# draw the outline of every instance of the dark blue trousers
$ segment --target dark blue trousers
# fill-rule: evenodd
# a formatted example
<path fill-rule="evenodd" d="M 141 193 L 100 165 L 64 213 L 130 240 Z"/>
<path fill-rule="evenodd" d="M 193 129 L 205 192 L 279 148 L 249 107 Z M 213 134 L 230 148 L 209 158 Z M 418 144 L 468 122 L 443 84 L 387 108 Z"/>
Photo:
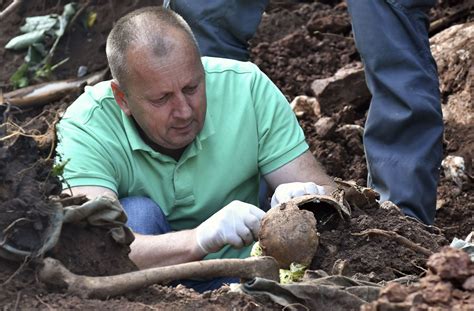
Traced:
<path fill-rule="evenodd" d="M 256 31 L 269 0 L 170 0 L 170 8 L 182 16 L 190 26 L 198 42 L 199 48 L 203 56 L 210 56 L 227 58 L 245 61 L 249 60 L 248 42 L 253 36 Z"/>
<path fill-rule="evenodd" d="M 433 0 L 348 0 L 356 44 L 365 66 L 365 73 L 368 86 L 372 94 L 372 99 L 365 127 L 364 142 L 369 174 L 368 184 L 381 194 L 381 201 L 390 200 L 402 208 L 407 215 L 413 216 L 428 224 L 433 224 L 435 215 L 436 195 L 440 163 L 442 159 L 442 143 L 443 125 L 436 63 L 431 55 L 428 38 L 428 19 L 426 13 L 437 2 Z"/>

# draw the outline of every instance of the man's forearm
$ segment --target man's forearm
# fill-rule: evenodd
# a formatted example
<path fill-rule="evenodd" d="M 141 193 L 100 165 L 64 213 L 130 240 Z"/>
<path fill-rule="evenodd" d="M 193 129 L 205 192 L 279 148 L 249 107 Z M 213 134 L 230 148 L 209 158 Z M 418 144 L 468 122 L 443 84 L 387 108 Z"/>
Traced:
<path fill-rule="evenodd" d="M 328 194 L 337 188 L 337 187 L 332 178 L 326 174 L 325 170 L 308 149 L 307 151 L 297 158 L 280 168 L 264 176 L 265 179 L 273 191 L 278 186 L 282 184 L 294 182 L 313 182 L 318 185 L 323 186 Z"/>
<path fill-rule="evenodd" d="M 131 249 L 129 256 L 132 261 L 136 264 L 138 268 L 143 269 L 154 267 L 164 266 L 188 262 L 192 261 L 201 260 L 206 254 L 201 250 L 196 241 L 195 230 L 185 230 L 159 235 L 147 235 L 135 234 L 135 241 L 130 245 Z"/>

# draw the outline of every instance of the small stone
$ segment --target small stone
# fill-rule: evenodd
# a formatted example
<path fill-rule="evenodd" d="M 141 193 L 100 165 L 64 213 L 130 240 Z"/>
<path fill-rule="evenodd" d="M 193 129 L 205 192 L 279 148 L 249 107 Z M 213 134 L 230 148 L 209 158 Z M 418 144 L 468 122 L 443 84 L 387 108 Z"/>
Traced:
<path fill-rule="evenodd" d="M 334 134 L 337 124 L 336 123 L 332 118 L 328 117 L 321 117 L 314 125 L 316 132 L 320 137 L 324 139 L 329 138 Z"/>
<path fill-rule="evenodd" d="M 473 275 L 466 279 L 466 281 L 462 284 L 463 289 L 470 291 L 474 291 L 474 275 Z"/>

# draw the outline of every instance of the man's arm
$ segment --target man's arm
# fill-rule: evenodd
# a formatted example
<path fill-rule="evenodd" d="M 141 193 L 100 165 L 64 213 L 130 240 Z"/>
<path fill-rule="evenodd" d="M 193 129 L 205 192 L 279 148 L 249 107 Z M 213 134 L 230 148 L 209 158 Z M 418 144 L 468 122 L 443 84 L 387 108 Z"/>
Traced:
<path fill-rule="evenodd" d="M 337 187 L 331 177 L 327 175 L 320 163 L 315 158 L 309 149 L 297 158 L 270 173 L 263 176 L 270 187 L 275 192 L 272 199 L 272 207 L 277 204 L 284 202 L 294 197 L 306 194 L 321 194 L 321 192 L 328 194 L 332 193 Z M 321 186 L 324 190 L 320 190 Z"/>
<path fill-rule="evenodd" d="M 268 174 L 263 176 L 273 191 L 277 187 L 282 184 L 296 182 L 313 182 L 318 185 L 323 186 L 328 194 L 337 188 L 337 187 L 332 178 L 328 176 L 322 166 L 315 158 L 309 150 L 308 150 L 288 163 Z"/>
<path fill-rule="evenodd" d="M 134 233 L 135 239 L 130 246 L 131 250 L 129 257 L 140 269 L 170 265 L 193 261 L 202 259 L 207 254 L 198 246 L 196 235 L 196 229 L 179 231 L 160 235 L 143 235 Z M 80 186 L 71 188 L 73 195 L 86 195 L 90 200 L 98 196 L 105 195 L 117 199 L 116 193 L 109 189 L 104 187 L 94 186 Z M 67 194 L 70 194 L 69 189 L 62 191 Z"/>
<path fill-rule="evenodd" d="M 179 231 L 157 235 L 143 235 L 135 233 L 135 241 L 130 245 L 131 251 L 129 255 L 130 259 L 141 269 L 164 266 L 200 260 L 207 254 L 201 249 L 197 243 L 196 233 L 196 229 Z"/>

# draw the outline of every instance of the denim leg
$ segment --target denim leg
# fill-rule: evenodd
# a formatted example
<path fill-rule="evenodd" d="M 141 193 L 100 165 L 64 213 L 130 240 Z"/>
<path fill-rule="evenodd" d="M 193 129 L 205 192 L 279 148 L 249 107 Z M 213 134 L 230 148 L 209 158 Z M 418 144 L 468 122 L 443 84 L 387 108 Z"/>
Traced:
<path fill-rule="evenodd" d="M 254 35 L 261 20 L 262 15 L 269 1 L 270 0 L 171 0 L 170 5 L 172 9 L 183 17 L 190 26 L 197 40 L 202 55 L 235 59 L 245 61 L 249 60 L 248 42 Z"/>
<path fill-rule="evenodd" d="M 127 225 L 136 233 L 147 235 L 157 235 L 171 232 L 172 230 L 161 208 L 152 200 L 146 197 L 134 196 L 136 197 L 128 197 L 120 199 L 120 202 L 128 217 Z M 239 278 L 214 278 L 214 279 L 202 281 L 198 280 L 179 280 L 171 283 L 172 287 L 180 284 L 193 289 L 201 293 L 208 290 L 213 290 L 219 288 L 225 283 L 234 283 L 239 282 Z"/>
<path fill-rule="evenodd" d="M 381 201 L 390 200 L 402 208 L 406 214 L 417 218 L 428 224 L 434 223 L 437 184 L 439 177 L 439 169 L 442 156 L 442 141 L 443 125 L 436 64 L 431 54 L 428 39 L 428 19 L 426 13 L 436 2 L 435 0 L 347 0 L 351 16 L 356 45 L 364 63 L 367 83 L 372 95 L 372 99 L 365 127 L 364 141 L 369 173 L 368 184 L 381 194 Z"/>
<path fill-rule="evenodd" d="M 171 232 L 171 228 L 162 210 L 155 202 L 148 198 L 136 196 L 137 197 L 126 197 L 119 200 L 128 217 L 127 226 L 137 233 L 147 235 L 156 235 Z"/>

